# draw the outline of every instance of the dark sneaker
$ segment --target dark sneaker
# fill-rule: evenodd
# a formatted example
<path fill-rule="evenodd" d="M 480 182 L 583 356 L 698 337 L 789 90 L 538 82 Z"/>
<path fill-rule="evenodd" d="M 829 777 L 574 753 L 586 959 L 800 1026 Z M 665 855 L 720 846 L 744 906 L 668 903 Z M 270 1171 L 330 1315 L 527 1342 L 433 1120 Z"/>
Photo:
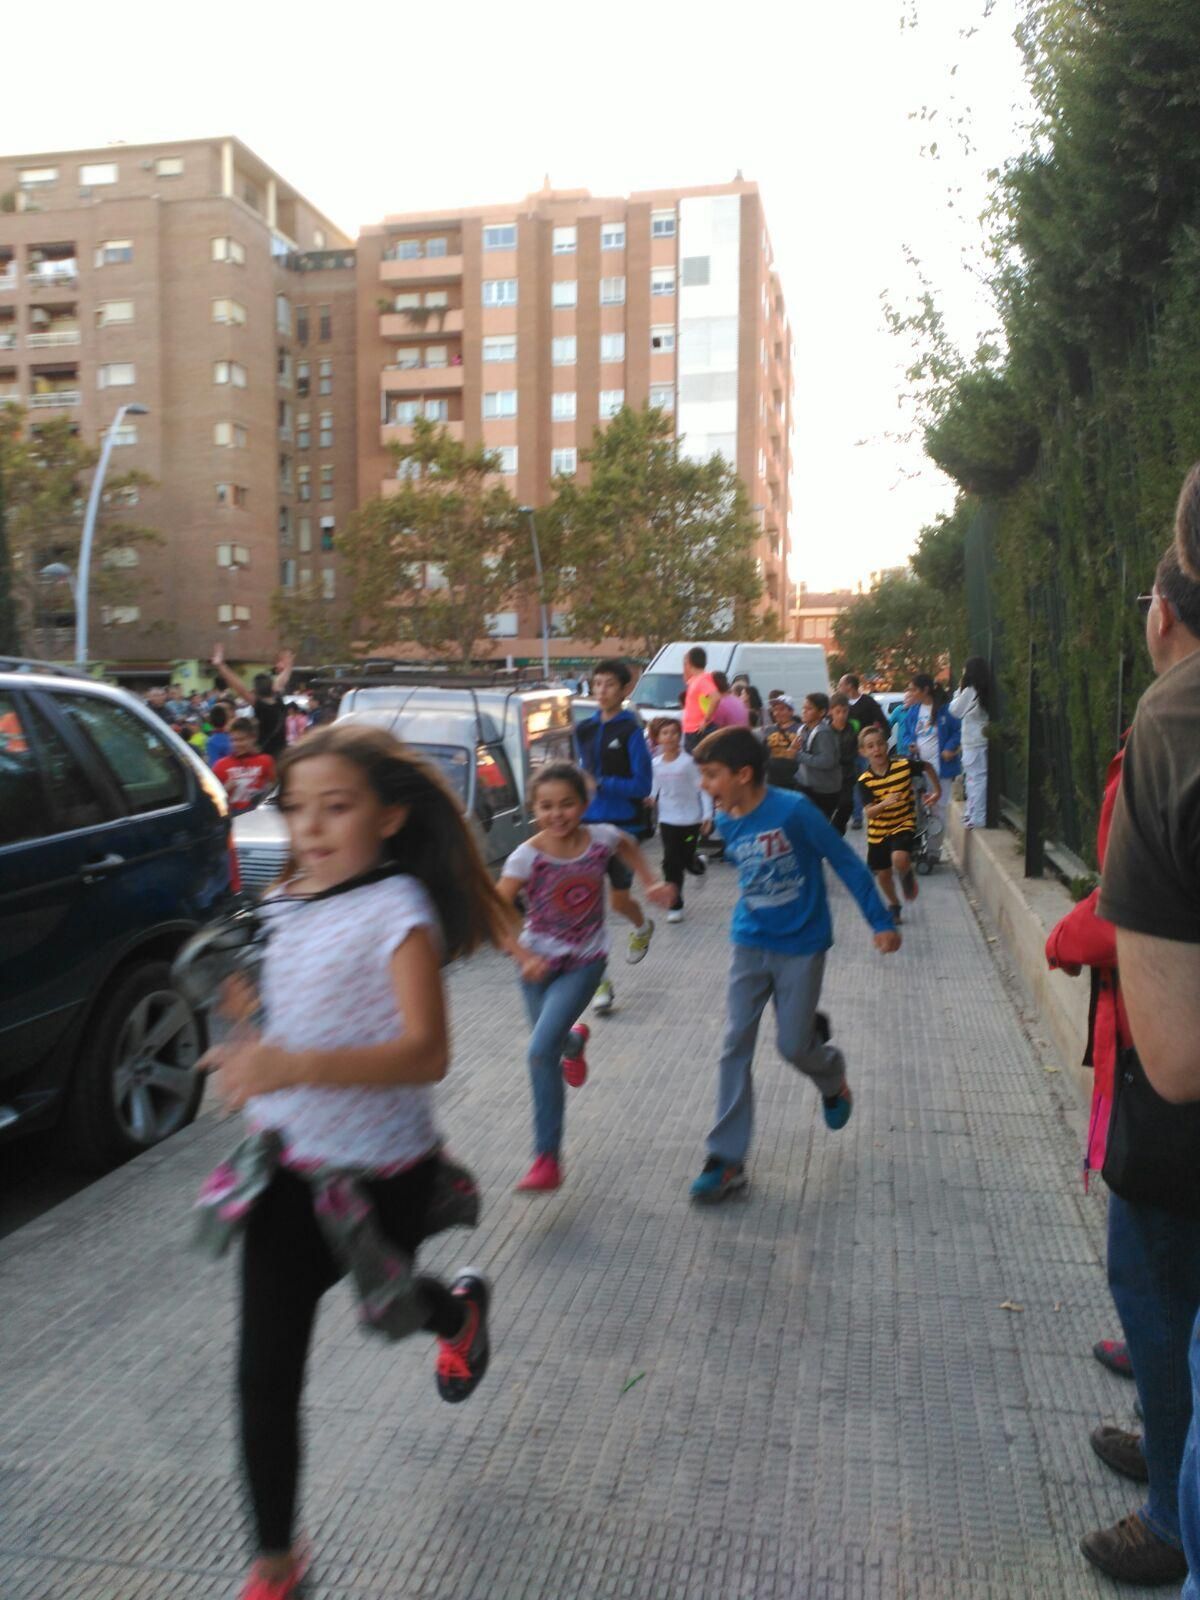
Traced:
<path fill-rule="evenodd" d="M 829 1042 L 832 1032 L 830 1020 L 827 1014 L 817 1009 L 814 1014 L 814 1031 L 820 1043 L 825 1044 Z"/>
<path fill-rule="evenodd" d="M 1134 1375 L 1127 1347 L 1124 1341 L 1112 1340 L 1100 1340 L 1093 1345 L 1092 1352 L 1096 1360 L 1108 1370 L 1116 1375 L 1132 1380 Z"/>
<path fill-rule="evenodd" d="M 488 1315 L 490 1289 L 485 1276 L 472 1269 L 464 1269 L 456 1277 L 451 1287 L 451 1294 L 462 1299 L 466 1314 L 463 1330 L 453 1339 L 438 1338 L 436 1385 L 440 1397 L 451 1404 L 461 1402 L 472 1394 L 486 1372 L 489 1360 Z"/>
<path fill-rule="evenodd" d="M 822 1109 L 826 1126 L 833 1131 L 841 1131 L 851 1118 L 853 1099 L 848 1083 L 844 1083 L 837 1095 L 822 1098 Z"/>
<path fill-rule="evenodd" d="M 1152 1586 L 1181 1583 L 1188 1575 L 1188 1566 L 1182 1550 L 1161 1539 L 1151 1531 L 1139 1514 L 1135 1513 L 1124 1518 L 1112 1527 L 1091 1531 L 1080 1540 L 1080 1550 L 1091 1563 L 1113 1579 L 1135 1585 Z"/>
<path fill-rule="evenodd" d="M 1090 1436 L 1091 1445 L 1096 1455 L 1115 1472 L 1136 1482 L 1145 1483 L 1150 1480 L 1141 1435 L 1124 1430 L 1111 1425 L 1101 1425 L 1093 1430 Z"/>
<path fill-rule="evenodd" d="M 690 1189 L 691 1198 L 698 1203 L 713 1204 L 721 1202 L 737 1191 L 745 1189 L 748 1181 L 744 1166 L 740 1163 L 728 1164 L 716 1156 L 710 1156 L 706 1161 L 701 1173 L 693 1182 Z"/>
<path fill-rule="evenodd" d="M 685 865 L 685 869 L 691 876 L 703 877 L 707 870 L 707 862 L 702 855 L 696 854 Z"/>

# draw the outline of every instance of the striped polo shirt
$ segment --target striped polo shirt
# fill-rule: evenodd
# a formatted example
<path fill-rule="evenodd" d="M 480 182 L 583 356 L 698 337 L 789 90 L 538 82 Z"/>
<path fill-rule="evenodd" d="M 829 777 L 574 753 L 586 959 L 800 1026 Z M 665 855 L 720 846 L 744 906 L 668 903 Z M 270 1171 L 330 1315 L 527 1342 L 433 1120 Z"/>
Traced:
<path fill-rule="evenodd" d="M 887 809 L 867 818 L 867 843 L 875 844 L 895 835 L 914 831 L 916 824 L 916 808 L 913 784 L 920 770 L 918 765 L 905 757 L 893 757 L 884 773 L 877 773 L 869 768 L 858 777 L 858 784 L 865 789 L 864 802 L 869 805 L 887 798 L 890 802 Z"/>

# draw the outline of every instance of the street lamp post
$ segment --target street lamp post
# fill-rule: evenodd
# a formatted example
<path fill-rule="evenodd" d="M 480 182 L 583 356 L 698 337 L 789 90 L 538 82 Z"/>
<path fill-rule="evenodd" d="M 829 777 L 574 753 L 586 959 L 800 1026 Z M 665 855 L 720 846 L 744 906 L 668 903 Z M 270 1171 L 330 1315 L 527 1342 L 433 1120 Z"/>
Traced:
<path fill-rule="evenodd" d="M 109 460 L 117 433 L 126 415 L 147 415 L 147 408 L 134 401 L 120 406 L 103 440 L 99 459 L 93 477 L 85 514 L 75 589 L 76 635 L 75 661 L 77 665 L 85 666 L 88 658 L 88 613 L 90 566 L 96 520 Z"/>
<path fill-rule="evenodd" d="M 521 506 L 518 511 L 529 518 L 529 527 L 538 582 L 538 588 L 542 641 L 543 674 L 545 679 L 549 681 L 549 623 L 547 606 L 545 601 L 544 576 L 537 533 L 534 508 L 527 506 Z"/>

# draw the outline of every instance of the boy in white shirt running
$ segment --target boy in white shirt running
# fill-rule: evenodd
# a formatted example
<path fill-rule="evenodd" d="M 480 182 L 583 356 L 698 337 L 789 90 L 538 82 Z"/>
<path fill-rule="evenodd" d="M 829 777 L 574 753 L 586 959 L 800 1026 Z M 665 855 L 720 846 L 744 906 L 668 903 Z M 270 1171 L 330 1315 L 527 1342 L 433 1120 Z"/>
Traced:
<path fill-rule="evenodd" d="M 658 823 L 663 845 L 663 880 L 674 888 L 675 896 L 667 917 L 669 924 L 683 921 L 683 883 L 685 871 L 698 876 L 704 871 L 695 854 L 699 839 L 712 831 L 713 802 L 702 786 L 700 772 L 692 756 L 683 750 L 682 726 L 678 720 L 664 718 L 659 721 L 657 753 L 652 763 L 653 779 L 651 798 L 656 806 Z"/>

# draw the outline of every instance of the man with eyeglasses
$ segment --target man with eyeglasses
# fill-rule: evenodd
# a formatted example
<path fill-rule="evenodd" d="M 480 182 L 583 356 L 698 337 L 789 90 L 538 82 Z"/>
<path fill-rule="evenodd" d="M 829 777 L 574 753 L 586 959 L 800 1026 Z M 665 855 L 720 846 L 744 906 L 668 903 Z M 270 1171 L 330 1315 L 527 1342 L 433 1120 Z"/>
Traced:
<path fill-rule="evenodd" d="M 1200 1133 L 1193 1162 L 1186 1146 L 1185 1107 L 1174 1113 L 1164 1102 L 1200 1101 L 1200 585 L 1185 574 L 1173 545 L 1159 563 L 1152 592 L 1138 597 L 1156 681 L 1141 699 L 1129 738 L 1104 866 L 1098 913 L 1116 925 L 1121 989 L 1137 1057 L 1120 1061 L 1121 1085 L 1114 1107 L 1114 1128 L 1122 1116 L 1120 1094 L 1134 1096 L 1153 1126 L 1185 1134 L 1181 1173 L 1159 1189 L 1145 1182 L 1146 1168 L 1167 1172 L 1166 1136 L 1145 1151 L 1132 1123 L 1125 1121 L 1127 1162 L 1117 1183 L 1109 1206 L 1109 1280 L 1123 1325 L 1145 1418 L 1143 1449 L 1148 1498 L 1139 1512 L 1082 1540 L 1083 1553 L 1111 1577 L 1142 1584 L 1178 1582 L 1191 1567 L 1185 1595 L 1200 1600 L 1200 1464 L 1191 1392 L 1200 1390 L 1200 1353 L 1192 1329 L 1200 1311 L 1200 1202 Z M 1136 1089 L 1139 1061 L 1150 1088 Z"/>

